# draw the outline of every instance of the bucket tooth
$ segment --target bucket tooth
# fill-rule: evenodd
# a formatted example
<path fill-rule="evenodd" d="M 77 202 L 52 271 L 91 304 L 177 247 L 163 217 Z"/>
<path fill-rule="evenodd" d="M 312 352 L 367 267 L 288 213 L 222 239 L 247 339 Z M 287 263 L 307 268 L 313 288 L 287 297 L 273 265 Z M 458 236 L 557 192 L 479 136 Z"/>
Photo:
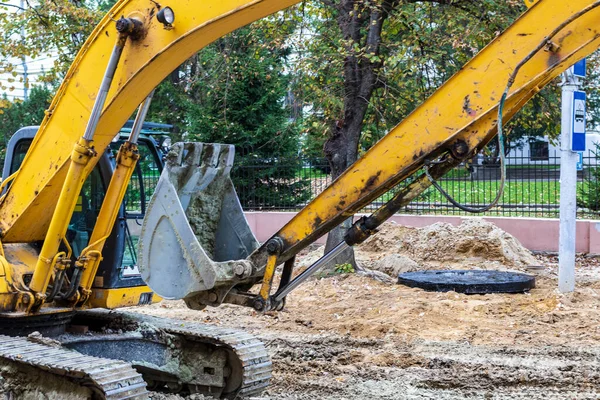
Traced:
<path fill-rule="evenodd" d="M 140 270 L 146 283 L 160 296 L 171 299 L 188 298 L 217 286 L 231 284 L 233 277 L 233 261 L 246 259 L 259 245 L 249 227 L 230 177 L 235 151 L 234 146 L 230 145 L 188 142 L 175 144 L 167 156 L 167 161 L 147 210 L 138 244 Z"/>

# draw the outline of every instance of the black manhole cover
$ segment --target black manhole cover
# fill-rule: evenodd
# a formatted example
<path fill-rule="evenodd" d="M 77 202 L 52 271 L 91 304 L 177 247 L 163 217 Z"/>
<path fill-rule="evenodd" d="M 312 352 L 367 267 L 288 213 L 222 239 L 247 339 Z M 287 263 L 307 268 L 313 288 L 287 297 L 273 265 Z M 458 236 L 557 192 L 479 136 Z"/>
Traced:
<path fill-rule="evenodd" d="M 535 287 L 535 277 L 529 275 L 518 273 L 502 271 L 484 270 L 429 270 L 427 271 L 419 271 L 400 274 L 398 278 L 398 283 L 411 287 L 420 288 L 429 291 L 434 291 L 443 292 L 452 291 L 469 294 L 506 293 L 521 293 L 529 290 Z"/>

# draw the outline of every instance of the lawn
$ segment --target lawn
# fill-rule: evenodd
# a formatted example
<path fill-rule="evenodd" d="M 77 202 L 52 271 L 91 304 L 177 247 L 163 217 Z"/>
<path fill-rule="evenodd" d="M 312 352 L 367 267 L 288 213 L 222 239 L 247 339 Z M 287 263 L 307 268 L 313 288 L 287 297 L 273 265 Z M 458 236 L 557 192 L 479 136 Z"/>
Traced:
<path fill-rule="evenodd" d="M 536 206 L 559 205 L 560 195 L 560 184 L 559 180 L 543 181 L 526 181 L 508 180 L 505 185 L 505 189 L 499 205 L 512 205 L 529 207 L 536 208 Z M 457 201 L 462 204 L 483 205 L 491 203 L 496 196 L 500 185 L 500 181 L 473 181 L 445 180 L 438 183 Z M 441 193 L 432 187 L 412 203 L 413 207 L 418 203 L 434 206 L 448 203 Z M 588 183 L 578 182 L 578 199 L 582 192 L 590 190 Z M 388 193 L 377 199 L 376 204 L 380 205 L 386 202 L 392 197 L 394 193 Z"/>
<path fill-rule="evenodd" d="M 504 192 L 500 204 L 527 204 L 536 205 L 559 204 L 560 189 L 560 185 L 559 181 L 515 181 L 511 180 L 506 182 Z M 500 181 L 441 181 L 439 185 L 458 201 L 471 204 L 487 204 L 493 201 L 497 194 L 500 185 Z M 430 189 L 425 195 L 426 201 L 433 202 L 448 202 L 441 193 L 434 189 Z"/>

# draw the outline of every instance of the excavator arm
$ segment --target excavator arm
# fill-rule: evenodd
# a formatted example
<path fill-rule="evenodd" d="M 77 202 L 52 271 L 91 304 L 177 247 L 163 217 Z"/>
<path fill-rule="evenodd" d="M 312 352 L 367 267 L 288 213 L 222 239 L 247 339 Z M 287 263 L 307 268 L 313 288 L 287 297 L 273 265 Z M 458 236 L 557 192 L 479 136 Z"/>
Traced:
<path fill-rule="evenodd" d="M 143 23 L 143 35 L 127 41 L 101 116 L 98 122 L 94 142 L 96 152 L 101 155 L 105 149 L 137 107 L 161 81 L 186 60 L 211 42 L 240 27 L 297 3 L 299 0 L 224 0 L 216 1 L 174 0 L 161 6 L 168 6 L 174 11 L 175 20 L 172 26 L 164 26 L 155 18 L 161 7 L 158 2 L 147 0 L 122 0 L 117 3 L 94 30 L 76 57 L 52 102 L 22 165 L 0 205 L 0 237 L 3 243 L 19 243 L 44 240 L 67 172 L 72 147 L 84 134 L 110 55 L 118 37 L 114 21 L 122 17 L 133 18 Z M 99 157 L 95 157 L 86 167 L 85 176 L 89 175 Z"/>
<path fill-rule="evenodd" d="M 499 106 L 504 123 L 509 120 L 542 88 L 576 62 L 600 47 L 600 32 L 596 26 L 600 16 L 600 2 L 587 0 L 567 2 L 556 0 L 528 2 L 529 9 L 517 21 L 485 48 L 428 99 L 381 140 L 249 257 L 260 272 L 262 283 L 260 294 L 256 296 L 233 292 L 221 293 L 217 296 L 223 301 L 249 305 L 261 310 L 280 307 L 284 296 L 305 278 L 306 274 L 298 278 L 294 284 L 280 286 L 279 293 L 272 297 L 271 288 L 275 266 L 285 262 L 284 276 L 291 276 L 295 254 L 392 188 L 412 177 L 413 182 L 373 215 L 356 222 L 345 239 L 333 252 L 339 252 L 347 246 L 359 243 L 375 231 L 377 226 L 431 185 L 431 179 L 419 171 L 425 167 L 437 179 L 454 166 L 474 155 L 493 139 L 498 130 Z M 202 293 L 196 301 L 202 304 L 214 304 Z M 314 265 L 315 269 L 336 254 L 329 254 Z"/>
<path fill-rule="evenodd" d="M 596 27 L 600 16 L 600 1 L 565 1 L 542 0 L 536 4 L 468 63 L 411 114 L 392 130 L 300 212 L 271 239 L 281 238 L 280 261 L 284 261 L 380 196 L 402 182 L 429 162 L 435 161 L 443 153 L 459 161 L 475 155 L 497 134 L 498 108 L 514 71 L 519 67 L 503 107 L 503 121 L 507 121 L 547 84 L 573 64 L 600 47 L 600 30 Z M 267 241 L 253 256 L 256 260 L 267 252 Z"/>
<path fill-rule="evenodd" d="M 600 35 L 596 27 L 600 15 L 599 2 L 590 0 L 529 2 L 530 9 L 467 64 L 424 103 L 380 141 L 267 242 L 258 248 L 251 240 L 241 240 L 242 251 L 223 254 L 252 254 L 240 262 L 211 265 L 212 270 L 203 270 L 201 264 L 209 264 L 212 251 L 204 251 L 201 245 L 181 250 L 181 258 L 191 270 L 190 274 L 208 282 L 187 293 L 178 293 L 166 297 L 195 298 L 195 303 L 217 305 L 226 300 L 248 305 L 249 301 L 233 298 L 232 288 L 263 281 L 260 298 L 265 303 L 269 297 L 275 265 L 287 262 L 292 269 L 295 254 L 338 224 L 427 165 L 433 163 L 432 172 L 440 176 L 449 168 L 482 149 L 496 134 L 500 101 L 504 120 L 508 120 L 538 91 L 572 64 L 600 47 Z M 71 193 L 91 171 L 98 158 L 133 111 L 170 72 L 203 47 L 234 29 L 294 4 L 296 0 L 226 0 L 210 3 L 184 0 L 161 5 L 151 0 L 122 0 L 116 4 L 94 31 L 79 53 L 54 99 L 22 165 L 0 203 L 0 238 L 3 243 L 28 243 L 46 239 L 55 243 L 40 253 L 31 288 L 36 293 L 38 306 L 50 281 L 58 247 L 64 236 L 64 219 L 73 213 L 75 195 Z M 357 243 L 374 230 L 374 226 L 394 209 L 427 188 L 430 181 L 418 175 L 403 197 L 399 195 L 365 225 L 365 221 L 354 225 L 353 237 L 346 240 L 347 246 Z M 97 98 L 103 95 L 99 90 L 112 48 L 121 41 L 122 55 L 98 118 L 91 118 Z M 116 31 L 114 21 L 123 17 L 142 28 L 125 39 Z M 175 19 L 172 24 L 161 23 L 156 16 L 167 5 L 174 11 Z M 94 121 L 93 141 L 88 137 L 89 121 Z M 182 243 L 175 227 L 172 244 Z M 80 171 L 75 175 L 66 173 L 75 165 Z M 232 160 L 232 151 L 224 151 L 224 159 Z M 230 165 L 219 169 L 224 176 L 230 170 Z M 151 241 L 141 241 L 141 247 L 151 247 Z M 219 159 L 216 147 L 211 147 L 215 160 Z M 169 212 L 164 206 L 154 217 Z M 244 224 L 237 220 L 229 223 L 234 227 Z M 163 276 L 154 274 L 165 286 Z M 87 160 L 79 165 L 77 156 Z M 159 224 L 162 218 L 153 218 Z"/>

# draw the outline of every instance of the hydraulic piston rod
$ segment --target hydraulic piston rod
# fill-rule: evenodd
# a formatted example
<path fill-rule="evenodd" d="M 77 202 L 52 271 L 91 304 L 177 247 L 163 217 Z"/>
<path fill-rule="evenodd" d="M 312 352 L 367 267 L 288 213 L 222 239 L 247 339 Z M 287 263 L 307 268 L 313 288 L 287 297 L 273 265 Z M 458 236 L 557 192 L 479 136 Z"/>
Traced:
<path fill-rule="evenodd" d="M 82 302 L 86 301 L 89 297 L 92 284 L 102 258 L 102 250 L 107 239 L 111 232 L 127 190 L 129 182 L 139 159 L 139 155 L 137 143 L 143 124 L 151 103 L 153 91 L 139 108 L 128 140 L 120 146 L 116 159 L 116 167 L 106 192 L 94 229 L 90 238 L 90 244 L 82 252 L 75 265 L 77 274 L 81 273 Z M 73 289 L 77 289 L 79 282 L 75 282 Z M 76 293 L 72 291 L 71 296 L 64 296 L 68 298 Z"/>
<path fill-rule="evenodd" d="M 274 296 L 271 303 L 276 307 L 291 291 L 295 289 L 340 254 L 350 247 L 361 243 L 376 232 L 376 228 L 409 203 L 429 187 L 431 183 L 424 173 L 422 174 L 410 184 L 399 192 L 389 201 L 368 217 L 364 217 L 355 222 L 346 234 L 345 239 L 294 279 L 286 285 L 280 288 Z M 439 162 L 433 165 L 429 173 L 437 179 L 441 177 L 460 163 L 460 160 L 447 156 Z"/>
<path fill-rule="evenodd" d="M 140 21 L 123 18 L 117 22 L 116 27 L 119 34 L 100 87 L 83 137 L 74 145 L 66 178 L 62 187 L 57 205 L 54 212 L 41 250 L 38 259 L 29 288 L 36 295 L 35 306 L 39 307 L 46 299 L 46 292 L 56 263 L 69 261 L 56 257 L 60 245 L 66 232 L 78 198 L 86 178 L 85 171 L 87 164 L 96 154 L 92 142 L 100 116 L 102 111 L 124 47 L 128 37 L 133 34 L 138 34 L 143 27 Z"/>

